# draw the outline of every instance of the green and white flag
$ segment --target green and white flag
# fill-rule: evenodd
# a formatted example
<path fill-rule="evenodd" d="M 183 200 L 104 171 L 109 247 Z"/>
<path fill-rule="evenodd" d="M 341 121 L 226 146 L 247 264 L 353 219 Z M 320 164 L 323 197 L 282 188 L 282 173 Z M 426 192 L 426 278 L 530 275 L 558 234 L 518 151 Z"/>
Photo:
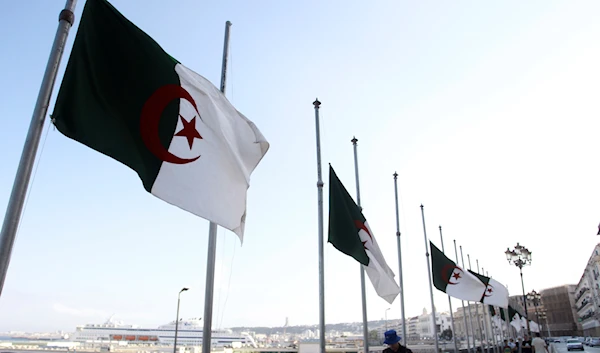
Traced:
<path fill-rule="evenodd" d="M 468 271 L 481 280 L 484 285 L 486 285 L 486 288 L 479 301 L 485 304 L 490 305 L 494 305 L 503 308 L 508 308 L 509 293 L 507 288 L 499 282 L 494 279 L 479 274 L 470 270 Z"/>
<path fill-rule="evenodd" d="M 53 122 L 61 133 L 124 164 L 137 172 L 146 190 L 165 201 L 235 232 L 242 241 L 246 215 L 246 197 L 251 174 L 268 150 L 269 144 L 252 121 L 236 110 L 223 94 L 208 80 L 187 68 L 169 55 L 151 38 L 122 15 L 105 0 L 87 0 L 52 116 Z"/>
<path fill-rule="evenodd" d="M 338 250 L 352 257 L 362 264 L 378 295 L 391 304 L 399 294 L 400 290 L 394 279 L 395 275 L 388 266 L 368 224 L 358 205 L 354 201 L 335 173 L 330 165 L 329 186 L 329 232 L 328 241 Z"/>
<path fill-rule="evenodd" d="M 480 301 L 484 292 L 486 287 L 476 276 L 456 265 L 457 264 L 445 256 L 434 244 L 430 242 L 432 269 L 433 284 L 439 290 L 446 293 L 451 296 L 460 299 L 470 301 Z"/>

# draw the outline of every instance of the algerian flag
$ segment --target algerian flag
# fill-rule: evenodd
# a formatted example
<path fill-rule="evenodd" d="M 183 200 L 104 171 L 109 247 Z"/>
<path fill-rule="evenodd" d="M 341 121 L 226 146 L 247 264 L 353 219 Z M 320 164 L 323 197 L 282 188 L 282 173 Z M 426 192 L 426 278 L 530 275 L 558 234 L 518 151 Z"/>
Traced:
<path fill-rule="evenodd" d="M 438 290 L 446 293 L 451 296 L 462 300 L 473 301 L 479 301 L 485 288 L 485 286 L 479 279 L 460 267 L 454 262 L 448 258 L 430 241 L 433 283 Z"/>
<path fill-rule="evenodd" d="M 485 304 L 498 306 L 504 308 L 508 308 L 508 300 L 509 296 L 508 289 L 503 285 L 497 281 L 493 279 L 479 274 L 469 270 L 469 272 L 481 280 L 486 286 L 486 288 L 479 301 Z"/>
<path fill-rule="evenodd" d="M 523 327 L 522 322 L 520 317 L 519 314 L 515 314 L 515 315 L 511 321 L 510 323 L 515 329 L 518 333 Z"/>
<path fill-rule="evenodd" d="M 72 51 L 60 89 L 52 118 L 61 133 L 124 164 L 137 172 L 146 190 L 163 200 L 233 231 L 242 239 L 246 215 L 246 196 L 251 174 L 269 148 L 269 144 L 254 124 L 234 108 L 224 95 L 206 79 L 187 68 L 167 54 L 155 41 L 129 21 L 105 0 L 87 0 Z"/>
<path fill-rule="evenodd" d="M 329 232 L 328 241 L 338 250 L 352 257 L 362 264 L 378 295 L 391 304 L 398 295 L 400 290 L 394 279 L 395 275 L 388 266 L 368 224 L 360 209 L 356 204 L 335 173 L 330 165 L 329 186 Z"/>

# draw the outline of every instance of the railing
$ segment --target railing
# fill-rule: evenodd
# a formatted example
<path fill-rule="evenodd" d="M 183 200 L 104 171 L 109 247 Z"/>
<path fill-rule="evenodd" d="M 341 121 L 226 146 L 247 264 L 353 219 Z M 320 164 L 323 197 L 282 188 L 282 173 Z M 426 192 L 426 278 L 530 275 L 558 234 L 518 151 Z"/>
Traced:
<path fill-rule="evenodd" d="M 584 293 L 588 291 L 590 289 L 587 287 L 580 290 L 580 291 L 576 296 L 576 301 L 577 301 L 582 297 Z"/>
<path fill-rule="evenodd" d="M 587 299 L 584 299 L 579 307 L 577 307 L 577 311 L 579 311 L 585 307 L 586 305 L 590 303 L 590 302 L 589 298 L 585 298 Z"/>
<path fill-rule="evenodd" d="M 591 311 L 585 314 L 586 315 L 581 316 L 582 321 L 585 320 L 586 320 L 594 316 L 595 314 L 595 312 L 593 311 Z"/>

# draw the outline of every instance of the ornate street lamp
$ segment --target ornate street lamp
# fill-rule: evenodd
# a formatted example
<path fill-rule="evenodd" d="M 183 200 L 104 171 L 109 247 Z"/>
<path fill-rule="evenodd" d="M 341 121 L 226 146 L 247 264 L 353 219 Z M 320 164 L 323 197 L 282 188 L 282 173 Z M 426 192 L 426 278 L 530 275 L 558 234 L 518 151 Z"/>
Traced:
<path fill-rule="evenodd" d="M 548 318 L 547 311 L 548 310 L 544 309 L 540 311 L 540 319 L 544 320 L 547 332 L 547 337 L 551 337 L 551 335 Z"/>
<path fill-rule="evenodd" d="M 531 290 L 533 291 L 527 294 L 527 299 L 531 302 L 533 303 L 535 310 L 536 317 L 538 325 L 540 324 L 540 317 L 538 311 L 538 305 L 540 305 L 541 301 L 541 295 L 534 290 Z"/>
<path fill-rule="evenodd" d="M 520 272 L 522 287 L 523 297 L 523 301 L 525 313 L 524 312 L 527 323 L 527 330 L 530 337 L 531 335 L 530 326 L 527 311 L 527 302 L 524 287 L 522 268 L 527 265 L 530 265 L 532 258 L 531 259 L 532 252 L 525 247 L 517 243 L 513 250 L 507 249 L 505 253 L 507 260 L 510 264 L 513 264 L 519 268 Z"/>

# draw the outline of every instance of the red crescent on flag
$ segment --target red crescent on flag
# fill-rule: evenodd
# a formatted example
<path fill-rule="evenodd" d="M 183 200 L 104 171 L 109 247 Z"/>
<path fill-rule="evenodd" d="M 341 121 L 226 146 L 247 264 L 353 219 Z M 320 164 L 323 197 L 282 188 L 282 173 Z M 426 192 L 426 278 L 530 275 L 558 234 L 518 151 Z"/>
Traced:
<path fill-rule="evenodd" d="M 359 231 L 362 230 L 364 230 L 367 234 L 371 240 L 372 242 L 373 240 L 372 235 L 371 235 L 369 230 L 367 226 L 362 222 L 358 220 L 356 220 L 354 221 L 355 225 Z"/>
<path fill-rule="evenodd" d="M 450 269 L 452 273 L 456 269 L 457 269 L 461 272 L 465 272 L 459 267 L 454 265 L 448 264 L 443 267 L 441 271 L 441 275 L 443 279 L 446 283 L 450 285 L 455 285 L 459 283 L 457 282 L 451 282 L 452 278 L 447 279 L 445 278 L 448 278 L 448 272 Z"/>
<path fill-rule="evenodd" d="M 493 291 L 493 286 L 490 284 L 488 284 L 484 293 L 484 297 L 488 297 L 492 296 L 492 294 L 494 290 Z"/>
<path fill-rule="evenodd" d="M 140 120 L 140 131 L 142 139 L 149 151 L 162 161 L 177 164 L 186 164 L 197 160 L 200 156 L 189 159 L 179 157 L 169 152 L 161 142 L 159 136 L 159 125 L 162 114 L 164 110 L 171 101 L 182 98 L 190 102 L 200 117 L 200 114 L 193 98 L 183 87 L 173 84 L 169 84 L 161 87 L 156 90 L 145 103 L 142 109 Z"/>

